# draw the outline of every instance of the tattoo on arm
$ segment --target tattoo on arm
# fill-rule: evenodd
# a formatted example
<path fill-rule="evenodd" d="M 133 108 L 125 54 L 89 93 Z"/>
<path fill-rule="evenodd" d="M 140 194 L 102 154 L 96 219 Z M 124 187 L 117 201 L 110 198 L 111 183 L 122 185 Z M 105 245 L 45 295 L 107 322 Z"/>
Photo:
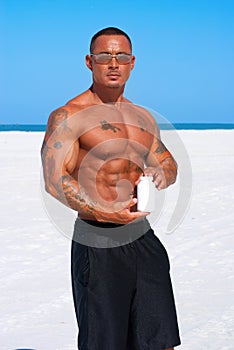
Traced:
<path fill-rule="evenodd" d="M 47 132 L 50 136 L 58 127 L 61 128 L 60 130 L 68 132 L 68 131 L 72 131 L 68 126 L 67 120 L 69 115 L 69 113 L 66 109 L 60 108 L 52 112 L 48 121 L 47 128 Z"/>
<path fill-rule="evenodd" d="M 167 151 L 167 149 L 164 145 L 159 139 L 158 142 L 159 140 L 159 145 L 157 145 L 157 147 L 154 152 L 157 153 L 163 153 Z"/>
<path fill-rule="evenodd" d="M 58 141 L 56 141 L 53 146 L 55 147 L 53 148 L 60 149 L 62 148 L 62 142 Z"/>
<path fill-rule="evenodd" d="M 41 149 L 41 155 L 43 166 L 47 166 L 46 165 L 48 154 L 52 149 L 52 145 L 49 141 L 51 135 L 57 130 L 58 126 L 62 132 L 67 131 L 72 131 L 67 125 L 68 112 L 64 109 L 58 109 L 51 113 L 47 126 L 46 133 Z M 60 141 L 55 141 L 53 145 L 53 148 L 58 149 L 62 148 L 62 142 Z M 50 144 L 51 145 L 49 147 L 48 144 Z"/>
<path fill-rule="evenodd" d="M 46 163 L 47 169 L 47 176 L 49 179 L 54 176 L 55 170 L 55 160 L 53 156 L 53 155 L 47 158 L 47 165 Z"/>
<path fill-rule="evenodd" d="M 176 179 L 177 173 L 177 166 L 173 159 L 171 158 L 166 158 L 161 164 L 162 170 L 163 168 L 164 175 L 166 179 L 167 186 L 168 186 L 174 183 Z"/>
<path fill-rule="evenodd" d="M 120 128 L 109 123 L 105 120 L 104 120 L 100 122 L 101 124 L 102 131 L 103 130 L 112 130 L 115 134 L 117 131 L 121 131 L 121 129 Z"/>
<path fill-rule="evenodd" d="M 74 179 L 73 177 L 68 174 L 66 174 L 61 177 L 58 185 L 60 194 L 60 198 L 59 199 L 64 203 L 73 209 L 78 211 L 81 210 L 85 210 L 86 212 L 93 213 L 95 207 L 96 207 L 97 203 L 95 200 L 91 199 L 84 189 L 80 186 L 77 189 L 77 183 Z"/>
<path fill-rule="evenodd" d="M 49 156 L 50 147 L 48 146 L 46 141 L 44 139 L 43 144 L 41 150 L 41 154 L 42 162 L 44 170 L 44 174 L 45 178 L 46 181 L 52 179 L 50 178 L 54 175 L 55 169 L 55 160 L 53 156 L 54 155 Z"/>
<path fill-rule="evenodd" d="M 49 148 L 45 139 L 44 139 L 41 149 L 41 156 L 43 164 L 44 164 L 45 160 L 46 160 L 46 157 L 49 151 L 50 147 Z"/>

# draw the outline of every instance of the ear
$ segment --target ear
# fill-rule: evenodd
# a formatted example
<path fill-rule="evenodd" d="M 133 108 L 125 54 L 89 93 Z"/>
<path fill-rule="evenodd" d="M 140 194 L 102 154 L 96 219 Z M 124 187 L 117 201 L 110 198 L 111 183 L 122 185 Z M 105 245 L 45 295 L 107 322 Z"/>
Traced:
<path fill-rule="evenodd" d="M 86 65 L 92 72 L 92 59 L 90 55 L 86 55 L 85 59 L 86 63 Z"/>
<path fill-rule="evenodd" d="M 135 56 L 132 56 L 131 61 L 131 71 L 134 67 L 135 63 Z"/>

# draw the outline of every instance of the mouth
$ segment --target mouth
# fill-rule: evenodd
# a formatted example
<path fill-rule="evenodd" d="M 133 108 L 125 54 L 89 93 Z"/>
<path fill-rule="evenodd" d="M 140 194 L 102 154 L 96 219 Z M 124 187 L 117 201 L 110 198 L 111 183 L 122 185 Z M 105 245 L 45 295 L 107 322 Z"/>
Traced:
<path fill-rule="evenodd" d="M 116 78 L 120 77 L 120 74 L 117 72 L 109 72 L 107 75 L 107 76 L 112 78 Z"/>

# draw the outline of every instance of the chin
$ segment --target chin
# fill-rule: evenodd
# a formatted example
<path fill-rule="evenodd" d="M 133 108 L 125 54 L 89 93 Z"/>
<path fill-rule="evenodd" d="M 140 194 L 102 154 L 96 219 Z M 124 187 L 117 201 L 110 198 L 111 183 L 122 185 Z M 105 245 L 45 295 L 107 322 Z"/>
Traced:
<path fill-rule="evenodd" d="M 121 86 L 121 84 L 113 82 L 114 83 L 109 83 L 108 82 L 107 87 L 114 88 L 120 88 Z"/>

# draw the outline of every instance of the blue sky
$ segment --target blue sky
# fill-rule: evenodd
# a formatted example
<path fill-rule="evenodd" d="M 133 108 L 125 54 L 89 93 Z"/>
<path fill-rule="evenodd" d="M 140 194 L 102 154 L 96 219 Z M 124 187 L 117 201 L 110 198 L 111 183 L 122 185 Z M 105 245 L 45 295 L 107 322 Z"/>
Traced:
<path fill-rule="evenodd" d="M 51 111 L 88 88 L 91 83 L 91 73 L 85 66 L 84 57 L 88 52 L 90 39 L 95 32 L 107 26 L 116 26 L 126 31 L 133 40 L 133 52 L 136 56 L 136 64 L 125 90 L 125 95 L 135 103 L 156 110 L 171 122 L 207 122 L 234 123 L 234 2 L 226 0 L 219 1 L 199 0 L 188 1 L 151 0 L 138 1 L 132 0 L 105 1 L 83 0 L 0 0 L 1 62 L 0 68 L 1 80 L 1 103 L 0 124 L 14 123 L 27 124 L 45 124 Z"/>

